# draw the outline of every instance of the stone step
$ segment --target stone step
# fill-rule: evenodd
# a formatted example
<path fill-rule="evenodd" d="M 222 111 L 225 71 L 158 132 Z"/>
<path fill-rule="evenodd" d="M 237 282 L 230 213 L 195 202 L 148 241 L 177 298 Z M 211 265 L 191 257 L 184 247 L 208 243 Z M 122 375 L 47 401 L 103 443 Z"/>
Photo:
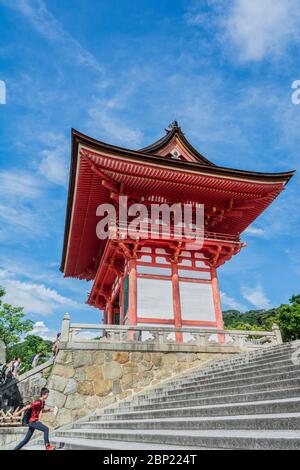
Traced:
<path fill-rule="evenodd" d="M 234 355 L 230 358 L 227 360 L 231 360 L 237 358 L 242 359 L 246 357 L 256 358 L 257 357 L 266 356 L 275 353 L 279 351 L 284 351 L 290 349 L 294 349 L 298 347 L 300 343 L 300 340 L 296 340 L 296 341 L 279 344 L 273 345 L 268 345 L 262 348 L 254 349 L 250 351 L 241 352 L 238 356 Z M 223 359 L 220 360 L 223 361 Z"/>
<path fill-rule="evenodd" d="M 262 384 L 266 382 L 279 382 L 283 380 L 288 380 L 298 378 L 300 377 L 300 372 L 299 368 L 290 372 L 276 373 L 269 373 L 269 374 L 253 376 L 249 378 L 234 378 L 230 380 L 222 380 L 219 378 L 215 380 L 208 380 L 204 382 L 199 382 L 198 384 L 182 386 L 180 387 L 163 389 L 159 392 L 148 393 L 139 395 L 140 400 L 153 398 L 152 397 L 157 397 L 157 393 L 161 396 L 166 395 L 176 395 L 186 393 L 190 393 L 198 391 L 205 391 L 206 389 L 223 388 L 231 386 L 236 386 L 245 385 L 249 386 L 257 383 Z"/>
<path fill-rule="evenodd" d="M 222 429 L 245 430 L 249 429 L 266 430 L 276 429 L 287 430 L 298 430 L 300 440 L 300 413 L 289 413 L 279 414 L 245 415 L 222 416 L 216 417 L 190 417 L 189 420 L 179 417 L 154 419 L 106 421 L 86 421 L 74 424 L 73 429 L 117 429 L 156 430 L 167 429 L 176 430 L 207 430 Z"/>
<path fill-rule="evenodd" d="M 228 358 L 224 359 L 224 358 L 219 359 L 210 365 L 214 367 L 219 367 L 226 363 L 232 363 L 253 361 L 262 359 L 266 360 L 271 359 L 274 355 L 283 354 L 288 354 L 296 349 L 300 347 L 300 341 L 295 341 L 292 343 L 286 343 L 281 345 L 273 346 L 266 347 L 262 349 L 236 354 L 232 354 L 232 356 Z"/>
<path fill-rule="evenodd" d="M 263 357 L 256 361 L 251 360 L 245 361 L 245 360 L 237 362 L 225 360 L 217 366 L 212 364 L 203 368 L 193 371 L 186 375 L 186 378 L 198 378 L 215 373 L 220 373 L 229 371 L 234 370 L 242 370 L 245 368 L 252 367 L 267 368 L 279 363 L 283 361 L 288 361 L 293 365 L 292 358 L 292 353 L 287 354 L 279 353 L 272 357 L 272 360 L 270 359 L 267 360 Z"/>
<path fill-rule="evenodd" d="M 198 448 L 206 447 L 210 448 L 268 450 L 300 450 L 300 436 L 299 431 L 285 430 L 208 430 L 204 431 L 190 430 L 178 433 L 178 430 L 143 430 L 143 432 L 138 432 L 135 430 L 107 430 L 103 431 L 99 430 L 83 429 L 70 429 L 66 430 L 56 430 L 56 437 L 62 441 L 66 438 L 73 438 L 114 441 L 122 441 L 124 446 L 124 441 L 128 443 L 130 447 L 132 442 L 147 443 L 146 448 L 148 444 L 159 445 L 165 447 L 165 444 L 171 446 L 178 445 L 185 449 L 187 445 Z"/>
<path fill-rule="evenodd" d="M 183 385 L 207 379 L 215 377 L 221 377 L 232 374 L 237 375 L 240 373 L 244 372 L 245 374 L 249 372 L 258 372 L 257 365 L 248 364 L 239 368 L 232 366 L 230 368 L 216 371 L 211 370 L 207 367 L 196 372 L 191 372 L 180 377 L 169 380 L 166 382 L 157 386 L 156 389 L 158 390 L 162 388 L 172 388 L 177 385 Z M 272 370 L 276 371 L 277 368 L 284 367 L 285 364 L 293 369 L 299 369 L 299 365 L 293 365 L 290 360 L 290 358 L 282 360 L 280 359 L 274 362 L 271 368 L 270 364 L 266 364 L 264 367 L 259 367 L 259 372 L 262 368 L 263 371 Z"/>
<path fill-rule="evenodd" d="M 267 390 L 259 392 L 255 392 L 240 394 L 222 394 L 211 397 L 188 399 L 188 400 L 180 398 L 176 400 L 172 400 L 154 401 L 150 403 L 138 404 L 140 405 L 127 403 L 126 407 L 120 403 L 117 409 L 122 412 L 129 411 L 145 411 L 143 410 L 178 408 L 184 407 L 205 405 L 224 404 L 241 403 L 251 401 L 256 401 L 278 399 L 283 397 L 287 398 L 296 397 L 300 397 L 300 387 L 294 388 L 284 388 L 276 390 Z M 104 414 L 110 413 L 112 409 L 105 409 Z"/>
<path fill-rule="evenodd" d="M 89 418 L 89 421 L 118 420 L 143 419 L 177 417 L 184 417 L 225 416 L 250 414 L 291 413 L 295 413 L 300 412 L 300 398 L 293 398 L 295 399 L 268 400 L 262 401 L 231 404 L 209 405 L 200 406 L 163 409 L 156 409 L 149 411 L 139 411 L 125 412 L 121 413 L 117 410 L 109 414 L 94 415 Z"/>
<path fill-rule="evenodd" d="M 130 441 L 131 442 L 116 440 L 117 441 L 103 439 L 103 440 L 98 439 L 72 438 L 66 437 L 62 438 L 58 437 L 51 437 L 51 444 L 56 446 L 58 450 L 142 450 L 140 451 L 149 450 L 166 450 L 164 451 L 182 450 L 183 446 L 171 445 L 147 444 L 143 443 Z M 44 446 L 42 441 L 39 439 L 35 445 L 29 445 L 24 448 L 24 450 L 44 450 Z M 184 450 L 199 450 L 199 448 L 186 446 Z"/>
<path fill-rule="evenodd" d="M 272 382 L 256 383 L 242 385 L 223 387 L 224 386 L 214 387 L 206 387 L 202 390 L 187 392 L 185 391 L 180 394 L 177 394 L 172 391 L 165 392 L 159 392 L 151 398 L 135 398 L 134 404 L 150 404 L 154 402 L 164 401 L 168 402 L 172 400 L 181 400 L 198 399 L 219 396 L 220 394 L 235 395 L 253 392 L 259 392 L 279 389 L 300 388 L 300 378 L 296 379 L 281 380 L 277 382 Z M 120 403 L 120 408 L 124 407 L 129 404 L 124 404 Z"/>
<path fill-rule="evenodd" d="M 182 390 L 188 387 L 189 384 L 181 378 L 176 381 L 169 381 L 164 384 L 164 386 L 159 386 L 155 387 L 155 392 L 156 390 L 155 396 L 162 391 L 166 391 L 173 390 L 180 386 Z M 134 397 L 130 397 L 122 401 L 122 406 L 126 407 L 129 402 L 131 403 L 136 400 L 143 399 L 146 397 L 150 398 L 153 392 L 151 388 L 147 393 L 139 394 Z M 300 370 L 299 366 L 292 366 L 285 368 L 283 364 L 281 368 L 271 370 L 274 372 L 283 370 L 287 370 L 287 372 L 296 370 Z M 259 372 L 256 376 L 257 379 L 265 374 Z M 239 373 L 241 377 L 247 377 L 247 373 L 243 374 Z M 268 368 L 263 370 L 266 372 L 269 372 Z M 236 375 L 232 374 L 233 378 Z M 229 374 L 233 372 L 228 372 Z M 197 383 L 199 382 L 194 382 Z"/>
<path fill-rule="evenodd" d="M 213 373 L 209 375 L 204 375 L 203 377 L 186 379 L 179 379 L 169 384 L 166 383 L 164 387 L 161 387 L 165 390 L 172 389 L 179 387 L 184 388 L 191 385 L 199 384 L 203 384 L 214 381 L 218 379 L 235 378 L 233 377 L 245 378 L 260 377 L 270 373 L 274 374 L 277 373 L 297 371 L 299 375 L 300 371 L 300 365 L 291 365 L 290 361 L 279 361 L 278 365 L 271 368 L 269 366 L 258 370 L 256 366 L 254 367 L 245 368 L 238 370 L 233 369 L 225 372 Z"/>
<path fill-rule="evenodd" d="M 220 371 L 232 368 L 241 367 L 245 367 L 248 365 L 255 365 L 272 364 L 277 361 L 282 360 L 292 360 L 292 356 L 295 351 L 291 349 L 285 352 L 279 351 L 272 354 L 267 357 L 262 356 L 257 358 L 252 358 L 246 357 L 242 359 L 237 359 L 233 360 L 225 359 L 219 362 L 220 361 L 213 362 L 206 366 L 204 371 Z M 194 375 L 201 374 L 204 369 L 196 371 L 193 371 Z"/>
<path fill-rule="evenodd" d="M 202 368 L 196 372 L 187 372 L 183 374 L 178 378 L 171 379 L 162 384 L 156 386 L 156 391 L 167 387 L 174 388 L 174 386 L 187 383 L 192 380 L 198 380 L 199 377 L 203 378 L 211 374 L 223 374 L 224 372 L 229 374 L 233 371 L 237 373 L 240 371 L 236 368 L 233 368 L 233 359 L 229 360 L 224 360 L 218 361 L 213 363 L 204 368 Z M 247 364 L 241 367 L 241 370 L 245 369 L 247 371 L 251 366 L 252 370 L 257 370 L 257 366 Z M 220 370 L 215 366 L 218 364 L 229 364 L 230 362 L 231 366 L 228 370 L 223 367 Z M 289 342 L 288 348 L 294 350 L 295 346 L 292 347 Z M 125 403 L 132 400 L 132 398 L 123 400 Z M 283 348 L 283 346 L 277 346 L 269 349 L 279 348 Z M 281 360 L 275 361 L 280 365 L 282 361 Z M 283 360 L 289 362 L 290 358 Z M 249 352 L 245 355 L 249 356 Z M 270 365 L 266 365 L 267 369 Z M 265 355 L 267 350 L 264 350 Z M 272 364 L 272 369 L 274 368 Z M 300 347 L 300 341 L 299 344 Z"/>

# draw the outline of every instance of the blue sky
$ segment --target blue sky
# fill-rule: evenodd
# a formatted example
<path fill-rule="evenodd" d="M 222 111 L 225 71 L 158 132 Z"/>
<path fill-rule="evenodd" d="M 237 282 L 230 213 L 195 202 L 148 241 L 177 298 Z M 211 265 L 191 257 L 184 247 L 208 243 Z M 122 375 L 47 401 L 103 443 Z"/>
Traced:
<path fill-rule="evenodd" d="M 97 322 L 99 311 L 84 304 L 90 286 L 84 281 L 65 279 L 59 271 L 66 201 L 71 127 L 110 143 L 135 148 L 147 145 L 161 136 L 169 122 L 177 118 L 189 141 L 210 159 L 220 165 L 260 171 L 279 171 L 299 169 L 300 127 L 300 107 L 291 102 L 292 82 L 300 78 L 300 13 L 297 0 L 172 1 L 168 0 L 133 1 L 0 0 L 0 80 L 6 81 L 7 103 L 0 106 L 1 165 L 0 170 L 0 282 L 7 290 L 7 301 L 24 306 L 28 316 L 36 322 L 36 332 L 50 338 L 59 327 L 64 312 L 68 311 L 75 321 Z M 249 246 L 218 271 L 224 308 L 267 308 L 287 301 L 293 293 L 300 293 L 300 255 L 299 248 L 300 210 L 299 174 L 275 202 L 253 225 L 243 237 Z"/>

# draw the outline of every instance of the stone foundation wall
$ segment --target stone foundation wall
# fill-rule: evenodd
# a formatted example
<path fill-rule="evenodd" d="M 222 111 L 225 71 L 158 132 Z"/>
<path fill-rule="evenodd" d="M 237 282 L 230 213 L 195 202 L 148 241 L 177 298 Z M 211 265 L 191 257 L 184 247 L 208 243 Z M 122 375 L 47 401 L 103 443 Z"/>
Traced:
<path fill-rule="evenodd" d="M 56 359 L 48 385 L 50 392 L 47 404 L 58 407 L 59 411 L 55 419 L 50 413 L 43 416 L 43 420 L 56 427 L 68 424 L 92 412 L 96 409 L 107 406 L 141 391 L 146 387 L 155 385 L 184 371 L 195 367 L 204 366 L 209 362 L 228 357 L 228 353 L 204 353 L 160 352 L 151 352 L 107 351 L 75 349 L 71 350 L 60 350 Z"/>

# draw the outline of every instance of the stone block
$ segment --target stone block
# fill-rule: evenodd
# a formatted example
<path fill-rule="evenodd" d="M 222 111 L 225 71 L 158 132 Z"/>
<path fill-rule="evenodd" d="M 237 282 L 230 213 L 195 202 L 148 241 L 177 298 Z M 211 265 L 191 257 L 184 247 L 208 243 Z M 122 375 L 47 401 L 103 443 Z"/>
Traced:
<path fill-rule="evenodd" d="M 100 396 L 104 396 L 106 395 L 112 391 L 112 380 L 107 380 L 103 379 L 105 380 L 95 380 L 94 383 L 94 391 L 96 395 Z"/>
<path fill-rule="evenodd" d="M 190 360 L 189 356 L 192 354 L 182 353 L 176 353 L 176 360 L 179 362 L 185 362 L 190 361 Z"/>
<path fill-rule="evenodd" d="M 122 365 L 123 371 L 124 376 L 127 373 L 138 373 L 138 364 L 136 363 L 129 362 L 127 363 Z"/>
<path fill-rule="evenodd" d="M 130 355 L 130 360 L 131 362 L 135 362 L 139 363 L 142 359 L 143 355 L 143 353 L 139 352 L 131 352 Z"/>
<path fill-rule="evenodd" d="M 58 391 L 51 390 L 49 396 L 47 400 L 47 405 L 49 405 L 51 407 L 57 406 L 59 409 L 63 408 L 66 400 L 66 396 L 62 393 Z"/>
<path fill-rule="evenodd" d="M 70 378 L 72 378 L 74 375 L 75 371 L 74 367 L 69 365 L 55 364 L 54 368 L 53 369 L 53 374 L 56 375 L 63 377 Z"/>
<path fill-rule="evenodd" d="M 152 369 L 153 365 L 151 362 L 147 362 L 143 360 L 143 361 L 138 364 L 138 367 L 139 371 L 148 371 Z"/>
<path fill-rule="evenodd" d="M 63 392 L 67 384 L 69 379 L 65 377 L 62 377 L 58 375 L 52 375 L 49 381 L 49 388 L 54 390 L 56 391 Z"/>
<path fill-rule="evenodd" d="M 99 400 L 97 396 L 90 396 L 86 398 L 85 402 L 85 406 L 91 410 L 94 410 L 98 408 L 99 406 Z"/>
<path fill-rule="evenodd" d="M 121 385 L 120 380 L 116 379 L 118 380 L 113 380 L 112 388 L 112 392 L 115 394 L 119 394 L 122 390 L 122 389 Z"/>
<path fill-rule="evenodd" d="M 137 380 L 137 381 L 134 388 L 139 387 L 144 387 L 150 384 L 153 378 L 153 373 L 150 371 L 146 371 L 138 375 Z"/>
<path fill-rule="evenodd" d="M 85 400 L 84 396 L 77 394 L 73 394 L 75 395 L 70 395 L 68 396 L 65 404 L 65 408 L 72 410 L 77 409 L 83 408 L 85 404 Z"/>
<path fill-rule="evenodd" d="M 79 382 L 77 390 L 79 394 L 86 395 L 94 395 L 94 385 L 92 381 L 81 381 L 83 382 Z"/>
<path fill-rule="evenodd" d="M 143 353 L 143 360 L 147 362 L 151 362 L 151 353 Z"/>
<path fill-rule="evenodd" d="M 86 378 L 86 368 L 83 366 L 75 369 L 74 379 L 78 381 L 84 381 Z"/>
<path fill-rule="evenodd" d="M 77 389 L 78 385 L 78 383 L 73 379 L 69 379 L 66 386 L 64 390 L 65 395 L 71 395 L 75 393 Z"/>
<path fill-rule="evenodd" d="M 127 363 L 129 360 L 129 353 L 127 352 L 116 351 L 118 352 L 114 352 L 112 356 L 112 360 L 117 362 L 121 364 Z"/>
<path fill-rule="evenodd" d="M 95 351 L 93 355 L 93 364 L 98 365 L 102 365 L 105 361 L 105 352 L 101 351 Z"/>
<path fill-rule="evenodd" d="M 110 362 L 108 363 L 103 365 L 102 368 L 103 375 L 104 379 L 114 380 L 122 377 L 123 373 L 121 365 L 117 362 Z"/>
<path fill-rule="evenodd" d="M 128 373 L 124 375 L 121 381 L 122 388 L 124 391 L 128 388 L 134 388 L 138 386 L 138 374 Z"/>
<path fill-rule="evenodd" d="M 92 351 L 80 350 L 73 353 L 73 361 L 74 367 L 78 367 L 92 365 L 94 361 L 93 360 L 93 355 Z"/>
<path fill-rule="evenodd" d="M 106 351 L 105 354 L 105 360 L 106 362 L 110 362 L 112 359 L 112 354 L 114 354 L 110 351 Z"/>
<path fill-rule="evenodd" d="M 154 366 L 156 367 L 160 367 L 162 363 L 162 354 L 160 353 L 151 353 L 151 360 Z"/>
<path fill-rule="evenodd" d="M 66 364 L 64 365 L 72 364 L 73 362 L 73 356 L 72 351 L 66 351 L 60 350 L 55 360 L 56 363 L 59 364 Z"/>
<path fill-rule="evenodd" d="M 91 366 L 87 366 L 85 370 L 86 378 L 88 380 L 99 380 L 103 379 L 103 375 L 101 366 L 97 365 L 93 365 Z"/>
<path fill-rule="evenodd" d="M 162 364 L 165 365 L 171 366 L 175 364 L 177 361 L 176 357 L 176 353 L 167 353 L 162 356 Z"/>

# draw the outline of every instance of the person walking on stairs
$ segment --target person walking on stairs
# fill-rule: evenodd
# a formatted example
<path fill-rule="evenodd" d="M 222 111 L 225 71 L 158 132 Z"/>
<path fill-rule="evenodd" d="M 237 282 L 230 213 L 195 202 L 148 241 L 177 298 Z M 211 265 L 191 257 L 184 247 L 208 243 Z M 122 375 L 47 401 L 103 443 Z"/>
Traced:
<path fill-rule="evenodd" d="M 55 450 L 55 446 L 50 445 L 49 438 L 49 428 L 40 421 L 40 417 L 41 413 L 55 411 L 55 409 L 45 407 L 45 402 L 47 399 L 49 394 L 49 390 L 45 387 L 41 389 L 41 390 L 39 399 L 22 408 L 21 410 L 15 412 L 14 415 L 15 417 L 23 413 L 23 425 L 27 425 L 29 428 L 25 437 L 13 450 L 19 450 L 23 447 L 29 442 L 33 435 L 35 430 L 38 430 L 44 433 L 44 441 L 46 450 Z"/>

